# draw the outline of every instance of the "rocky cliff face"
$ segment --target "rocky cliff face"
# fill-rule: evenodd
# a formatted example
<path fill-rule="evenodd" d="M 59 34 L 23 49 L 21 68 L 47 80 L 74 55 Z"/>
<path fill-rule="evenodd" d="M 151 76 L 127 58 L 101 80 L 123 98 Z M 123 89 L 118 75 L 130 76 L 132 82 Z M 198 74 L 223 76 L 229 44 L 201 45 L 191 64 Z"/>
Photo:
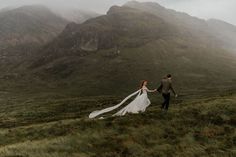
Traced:
<path fill-rule="evenodd" d="M 54 53 L 63 55 L 63 53 L 72 53 L 70 54 L 79 53 L 94 52 L 99 50 L 120 47 L 131 47 L 129 48 L 140 46 L 154 40 L 156 40 L 162 37 L 167 37 L 173 32 L 173 28 L 169 25 L 162 19 L 158 17 L 151 14 L 142 12 L 126 7 L 121 7 L 113 6 L 107 13 L 107 15 L 102 16 L 89 20 L 82 24 L 77 24 L 73 23 L 69 24 L 56 40 L 55 40 L 46 47 L 45 47 L 44 51 L 49 54 Z"/>

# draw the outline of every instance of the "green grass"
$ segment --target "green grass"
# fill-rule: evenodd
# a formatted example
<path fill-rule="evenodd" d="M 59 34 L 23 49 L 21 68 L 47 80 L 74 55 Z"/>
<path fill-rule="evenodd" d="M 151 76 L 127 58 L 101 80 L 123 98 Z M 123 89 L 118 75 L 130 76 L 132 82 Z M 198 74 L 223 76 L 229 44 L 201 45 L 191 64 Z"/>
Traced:
<path fill-rule="evenodd" d="M 109 97 L 103 96 L 97 97 L 69 98 L 59 97 L 53 98 L 52 96 L 39 98 L 32 97 L 26 101 L 19 100 L 15 100 L 15 104 L 2 105 L 0 108 L 0 120 L 1 124 L 0 135 L 0 156 L 4 157 L 102 157 L 143 157 L 148 156 L 159 157 L 190 157 L 201 156 L 206 157 L 210 156 L 215 157 L 232 157 L 236 155 L 236 113 L 236 95 L 229 95 L 227 96 L 212 96 L 208 98 L 188 99 L 184 97 L 179 100 L 173 100 L 170 111 L 167 114 L 160 111 L 160 97 L 153 96 L 149 97 L 154 101 L 145 113 L 120 117 L 109 117 L 103 120 L 92 120 L 88 119 L 89 112 L 115 104 L 121 100 L 117 97 Z"/>

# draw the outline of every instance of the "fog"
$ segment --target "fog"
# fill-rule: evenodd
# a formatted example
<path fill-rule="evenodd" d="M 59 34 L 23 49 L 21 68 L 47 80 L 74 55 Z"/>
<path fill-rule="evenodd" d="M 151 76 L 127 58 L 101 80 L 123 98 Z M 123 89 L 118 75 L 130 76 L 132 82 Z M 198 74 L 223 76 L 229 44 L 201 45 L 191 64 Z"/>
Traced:
<path fill-rule="evenodd" d="M 157 2 L 166 7 L 169 8 L 176 9 L 174 10 L 185 12 L 191 15 L 206 19 L 211 18 L 215 18 L 223 20 L 236 25 L 236 17 L 235 19 L 236 11 L 236 0 L 137 0 L 140 1 L 153 1 Z M 67 8 L 77 8 L 83 10 L 91 11 L 103 14 L 113 5 L 121 5 L 128 1 L 129 0 L 0 0 L 0 8 L 9 7 L 14 6 L 14 7 L 23 5 L 42 4 L 50 7 L 62 9 L 66 7 Z"/>

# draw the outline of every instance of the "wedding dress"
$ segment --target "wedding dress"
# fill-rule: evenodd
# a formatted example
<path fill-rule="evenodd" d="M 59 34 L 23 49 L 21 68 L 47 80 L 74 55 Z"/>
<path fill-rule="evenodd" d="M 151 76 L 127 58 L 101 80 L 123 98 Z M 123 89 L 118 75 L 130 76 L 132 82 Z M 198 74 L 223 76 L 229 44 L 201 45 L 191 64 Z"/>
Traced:
<path fill-rule="evenodd" d="M 93 111 L 95 112 L 90 113 L 89 118 L 93 118 L 97 117 L 102 114 L 110 112 L 118 108 L 122 105 L 129 99 L 134 96 L 137 95 L 135 99 L 126 106 L 118 111 L 117 113 L 113 114 L 113 116 L 123 116 L 127 113 L 134 113 L 145 112 L 146 108 L 151 104 L 150 100 L 148 98 L 147 92 L 152 92 L 145 86 L 144 85 L 141 89 L 133 93 L 128 96 L 120 103 L 114 106 L 103 109 L 98 111 Z"/>

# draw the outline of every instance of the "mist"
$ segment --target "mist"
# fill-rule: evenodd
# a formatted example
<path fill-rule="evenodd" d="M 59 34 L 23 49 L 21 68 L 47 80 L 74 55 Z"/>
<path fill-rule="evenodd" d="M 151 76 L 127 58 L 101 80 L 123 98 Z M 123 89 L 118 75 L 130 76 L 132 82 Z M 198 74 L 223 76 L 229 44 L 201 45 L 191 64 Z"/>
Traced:
<path fill-rule="evenodd" d="M 234 15 L 236 14 L 236 0 L 137 0 L 143 2 L 152 1 L 157 2 L 164 6 L 178 11 L 185 12 L 193 16 L 206 19 L 213 18 L 220 19 L 233 24 L 236 25 L 236 19 Z M 108 9 L 113 5 L 121 5 L 127 2 L 129 0 L 66 0 L 68 1 L 62 0 L 0 0 L 0 8 L 11 7 L 17 7 L 23 5 L 29 5 L 38 4 L 45 5 L 51 8 L 61 9 L 68 8 L 74 8 L 82 10 L 95 12 L 101 14 L 105 14 Z"/>

